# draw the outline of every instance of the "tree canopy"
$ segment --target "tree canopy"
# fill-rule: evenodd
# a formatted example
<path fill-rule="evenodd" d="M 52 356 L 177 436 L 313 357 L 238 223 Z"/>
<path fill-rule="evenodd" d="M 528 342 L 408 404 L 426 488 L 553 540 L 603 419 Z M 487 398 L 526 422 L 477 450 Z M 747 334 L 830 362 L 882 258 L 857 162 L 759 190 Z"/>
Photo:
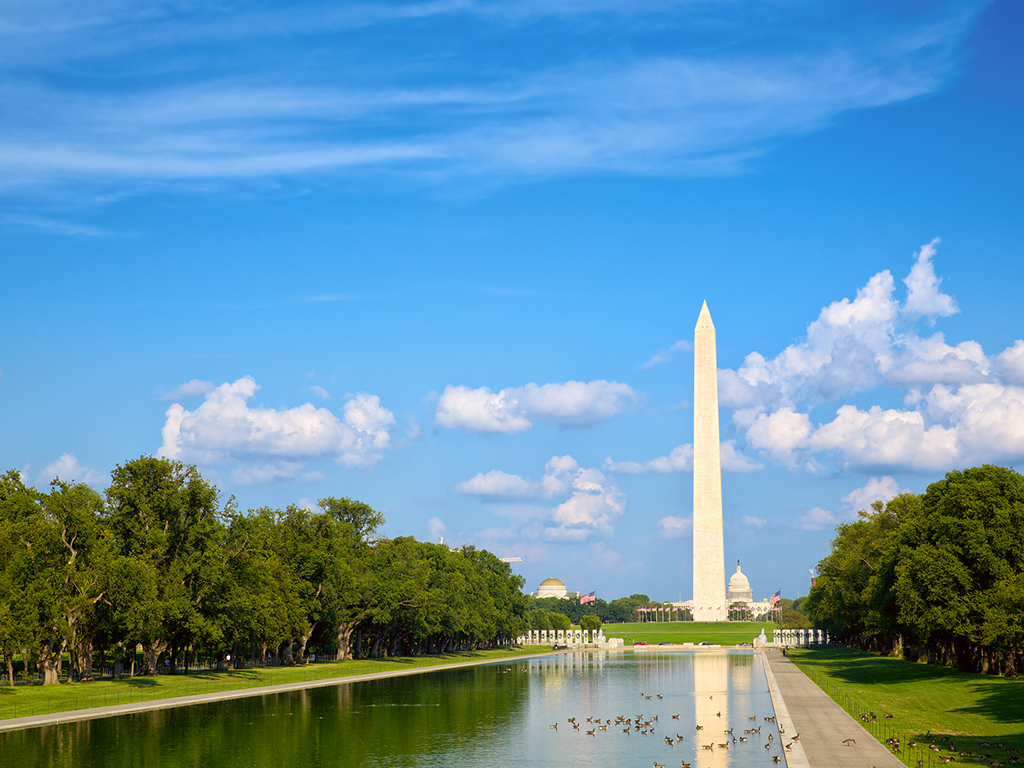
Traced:
<path fill-rule="evenodd" d="M 134 674 L 136 646 L 143 647 L 141 674 L 154 674 L 162 662 L 171 673 L 203 656 L 225 666 L 229 657 L 255 663 L 297 663 L 313 650 L 349 657 L 428 653 L 506 644 L 529 629 L 528 599 L 522 592 L 523 580 L 493 554 L 470 547 L 454 549 L 409 538 L 389 539 L 378 534 L 385 517 L 365 503 L 341 496 L 320 499 L 317 508 L 257 509 L 243 514 L 192 466 L 145 455 L 115 468 L 105 496 L 85 485 L 54 481 L 48 493 L 26 486 L 16 470 L 0 476 L 0 652 L 12 684 L 15 655 L 37 666 L 47 683 L 58 683 L 65 652 L 78 679 L 91 679 L 94 657 L 115 659 L 115 669 L 125 660 Z"/>
<path fill-rule="evenodd" d="M 921 495 L 901 494 L 885 504 L 876 502 L 870 511 L 862 511 L 857 521 L 839 526 L 829 555 L 819 563 L 817 580 L 808 597 L 807 610 L 816 623 L 835 636 L 871 649 L 952 664 L 964 670 L 1003 671 L 1015 675 L 1024 640 L 1024 477 L 1010 469 L 989 465 L 948 473 Z"/>

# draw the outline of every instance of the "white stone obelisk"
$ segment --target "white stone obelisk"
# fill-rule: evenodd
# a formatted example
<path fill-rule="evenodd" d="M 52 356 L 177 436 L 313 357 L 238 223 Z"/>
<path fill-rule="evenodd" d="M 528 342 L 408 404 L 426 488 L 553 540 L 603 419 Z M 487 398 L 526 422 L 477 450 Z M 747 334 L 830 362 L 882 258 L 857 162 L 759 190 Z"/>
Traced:
<path fill-rule="evenodd" d="M 695 621 L 726 621 L 728 611 L 725 588 L 720 445 L 717 375 L 716 335 L 711 316 L 705 300 L 698 318 L 694 336 L 694 391 L 693 414 L 694 420 L 693 465 L 693 592 Z"/>

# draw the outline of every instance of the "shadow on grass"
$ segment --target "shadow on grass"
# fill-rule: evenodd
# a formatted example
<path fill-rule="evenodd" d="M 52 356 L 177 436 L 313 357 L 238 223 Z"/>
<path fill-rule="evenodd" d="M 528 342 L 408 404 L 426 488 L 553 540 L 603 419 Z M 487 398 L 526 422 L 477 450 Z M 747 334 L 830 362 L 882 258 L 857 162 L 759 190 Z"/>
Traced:
<path fill-rule="evenodd" d="M 928 685 L 934 683 L 962 687 L 965 696 L 973 701 L 969 705 L 947 709 L 945 715 L 969 715 L 982 718 L 992 723 L 990 735 L 985 735 L 986 727 L 979 728 L 984 732 L 966 735 L 954 726 L 948 733 L 937 727 L 922 733 L 905 732 L 906 739 L 916 741 L 927 750 L 925 765 L 940 764 L 940 757 L 953 757 L 959 764 L 978 765 L 1013 765 L 1009 762 L 1024 751 L 1024 732 L 1008 733 L 995 725 L 1024 723 L 1024 681 L 963 672 L 954 669 L 877 656 L 846 648 L 798 650 L 793 660 L 810 673 L 817 672 L 832 679 L 868 689 L 853 696 L 864 699 L 861 704 L 868 704 L 871 686 Z M 938 751 L 927 749 L 933 743 Z"/>

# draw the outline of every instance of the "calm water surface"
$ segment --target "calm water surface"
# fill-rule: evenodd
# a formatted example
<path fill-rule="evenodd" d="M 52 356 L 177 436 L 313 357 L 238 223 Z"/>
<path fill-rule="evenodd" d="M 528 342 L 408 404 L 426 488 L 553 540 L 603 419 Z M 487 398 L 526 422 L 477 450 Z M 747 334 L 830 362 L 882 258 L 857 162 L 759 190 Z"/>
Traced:
<path fill-rule="evenodd" d="M 282 768 L 359 767 L 496 768 L 592 765 L 596 768 L 649 768 L 656 763 L 672 768 L 689 761 L 696 768 L 719 768 L 774 765 L 771 757 L 782 753 L 777 727 L 763 718 L 774 715 L 760 657 L 748 651 L 577 653 L 216 703 L 56 726 L 0 735 L 0 765 L 30 768 L 144 768 Z M 658 717 L 648 735 L 613 724 L 618 715 L 635 720 L 641 713 L 645 720 Z M 614 721 L 602 732 L 588 718 Z M 582 727 L 575 731 L 567 719 L 574 716 Z M 745 730 L 759 727 L 760 733 L 743 734 Z M 724 732 L 732 727 L 737 742 Z"/>

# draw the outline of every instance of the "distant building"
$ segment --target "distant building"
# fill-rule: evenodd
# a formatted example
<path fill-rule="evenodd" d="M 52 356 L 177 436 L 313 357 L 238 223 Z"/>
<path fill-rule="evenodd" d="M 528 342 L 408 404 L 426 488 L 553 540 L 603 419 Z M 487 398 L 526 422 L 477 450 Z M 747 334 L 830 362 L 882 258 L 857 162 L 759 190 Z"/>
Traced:
<path fill-rule="evenodd" d="M 579 598 L 580 592 L 568 592 L 566 587 L 563 582 L 555 578 L 548 578 L 541 582 L 537 591 L 531 594 L 532 597 L 540 599 L 547 598 L 556 598 L 560 599 Z"/>
<path fill-rule="evenodd" d="M 736 602 L 741 602 L 747 604 L 753 604 L 753 592 L 746 575 L 742 573 L 739 562 L 737 562 L 736 571 L 731 577 L 728 583 L 726 598 L 728 604 L 731 605 Z"/>

